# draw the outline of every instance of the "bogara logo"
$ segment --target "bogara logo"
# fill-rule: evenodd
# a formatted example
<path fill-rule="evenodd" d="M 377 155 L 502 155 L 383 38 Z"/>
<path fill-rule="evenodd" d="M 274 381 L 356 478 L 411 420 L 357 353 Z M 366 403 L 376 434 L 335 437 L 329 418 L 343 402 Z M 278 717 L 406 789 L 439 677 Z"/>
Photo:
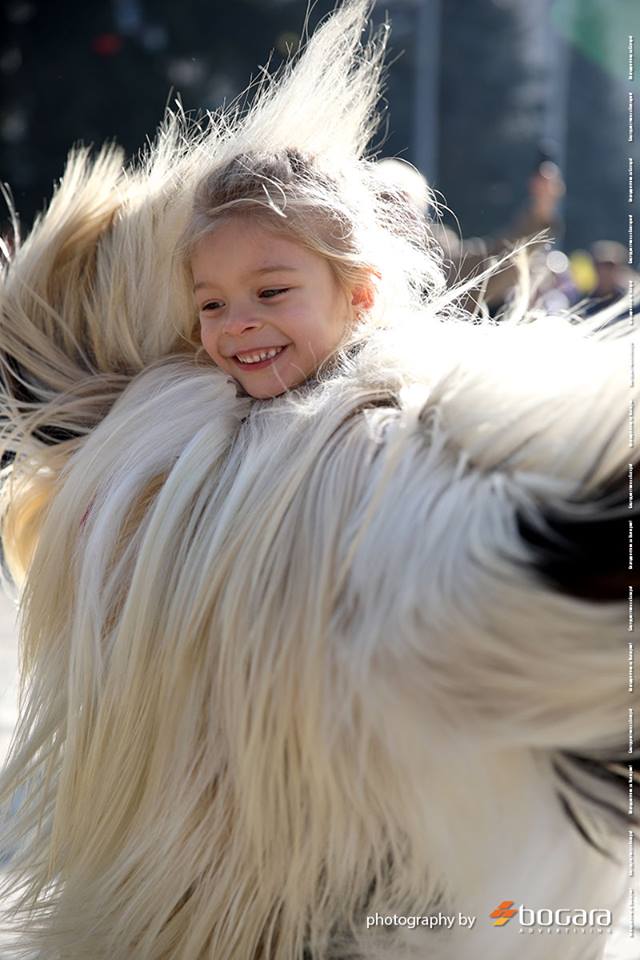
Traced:
<path fill-rule="evenodd" d="M 513 900 L 504 900 L 489 915 L 493 926 L 503 927 L 512 920 L 520 926 L 520 932 L 568 932 L 605 932 L 612 927 L 613 920 L 611 911 L 603 908 L 595 908 L 588 910 L 580 908 L 553 908 L 543 907 L 535 909 L 522 904 L 515 908 Z"/>
<path fill-rule="evenodd" d="M 503 926 L 506 924 L 517 914 L 517 910 L 512 909 L 514 901 L 506 900 L 501 903 L 496 908 L 489 916 L 494 919 L 493 926 Z"/>

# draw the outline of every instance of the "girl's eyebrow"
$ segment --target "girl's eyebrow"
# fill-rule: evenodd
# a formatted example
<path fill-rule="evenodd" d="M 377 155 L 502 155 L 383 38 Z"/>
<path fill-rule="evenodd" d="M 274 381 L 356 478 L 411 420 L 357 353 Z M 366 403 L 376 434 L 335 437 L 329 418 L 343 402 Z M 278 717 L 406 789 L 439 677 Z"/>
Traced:
<path fill-rule="evenodd" d="M 298 268 L 288 265 L 283 265 L 278 264 L 274 265 L 269 265 L 260 268 L 252 272 L 256 274 L 262 274 L 279 271 L 284 271 L 295 272 Z"/>
<path fill-rule="evenodd" d="M 297 272 L 298 268 L 288 265 L 275 264 L 273 265 L 268 265 L 248 272 L 247 276 L 256 275 L 262 275 L 274 272 Z M 194 284 L 193 291 L 195 292 L 202 288 L 213 287 L 216 285 L 208 280 L 203 280 Z"/>

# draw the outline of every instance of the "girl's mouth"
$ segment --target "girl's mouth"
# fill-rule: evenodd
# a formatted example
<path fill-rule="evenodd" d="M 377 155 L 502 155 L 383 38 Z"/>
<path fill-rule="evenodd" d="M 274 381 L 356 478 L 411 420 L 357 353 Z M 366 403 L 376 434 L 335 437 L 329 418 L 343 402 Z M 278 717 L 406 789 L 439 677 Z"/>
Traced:
<path fill-rule="evenodd" d="M 248 371 L 263 369 L 273 363 L 277 357 L 287 349 L 288 345 L 250 351 L 244 352 L 241 360 L 238 354 L 232 357 L 235 364 L 243 370 Z"/>

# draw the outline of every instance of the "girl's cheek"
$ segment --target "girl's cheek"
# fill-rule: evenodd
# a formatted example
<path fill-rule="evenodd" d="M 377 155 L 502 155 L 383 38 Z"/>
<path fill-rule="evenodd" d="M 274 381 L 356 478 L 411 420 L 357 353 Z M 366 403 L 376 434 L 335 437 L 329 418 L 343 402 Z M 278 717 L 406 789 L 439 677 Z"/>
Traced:
<path fill-rule="evenodd" d="M 212 334 L 212 329 L 211 324 L 206 317 L 200 317 L 199 323 L 200 339 L 203 345 L 211 344 Z"/>
<path fill-rule="evenodd" d="M 219 357 L 216 350 L 216 343 L 215 339 L 205 327 L 201 328 L 200 338 L 202 345 L 205 351 L 212 360 L 217 363 L 219 362 Z"/>

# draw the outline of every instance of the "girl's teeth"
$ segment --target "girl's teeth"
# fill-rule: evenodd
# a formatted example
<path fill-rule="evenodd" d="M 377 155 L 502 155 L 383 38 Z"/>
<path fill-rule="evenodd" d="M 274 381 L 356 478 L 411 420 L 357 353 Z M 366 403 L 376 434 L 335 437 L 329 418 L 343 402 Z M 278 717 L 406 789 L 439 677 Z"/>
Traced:
<path fill-rule="evenodd" d="M 284 347 L 278 347 L 276 348 L 272 348 L 266 351 L 257 352 L 253 354 L 242 356 L 244 357 L 237 356 L 239 362 L 247 364 L 259 362 L 276 356 Z"/>

